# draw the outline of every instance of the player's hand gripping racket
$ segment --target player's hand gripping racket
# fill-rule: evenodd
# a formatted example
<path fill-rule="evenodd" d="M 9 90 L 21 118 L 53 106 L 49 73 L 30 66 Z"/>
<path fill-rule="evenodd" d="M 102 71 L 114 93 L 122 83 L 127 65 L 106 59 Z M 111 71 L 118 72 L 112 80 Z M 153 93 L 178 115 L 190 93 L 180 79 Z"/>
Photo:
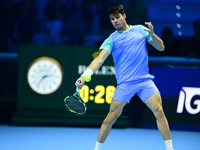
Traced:
<path fill-rule="evenodd" d="M 64 104 L 67 110 L 77 115 L 82 115 L 86 113 L 87 109 L 86 105 L 82 99 L 81 98 L 79 94 L 80 88 L 79 90 L 77 86 L 76 91 L 73 95 L 69 96 L 67 96 L 64 100 Z M 78 82 L 81 83 L 80 79 Z"/>

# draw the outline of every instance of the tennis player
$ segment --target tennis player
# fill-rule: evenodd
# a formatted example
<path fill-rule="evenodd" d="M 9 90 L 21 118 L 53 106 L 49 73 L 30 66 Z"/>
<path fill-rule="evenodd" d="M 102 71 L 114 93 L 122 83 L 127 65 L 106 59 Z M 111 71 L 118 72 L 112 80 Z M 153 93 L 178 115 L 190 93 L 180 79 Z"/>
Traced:
<path fill-rule="evenodd" d="M 110 18 L 112 24 L 116 30 L 104 41 L 100 48 L 100 53 L 98 57 L 94 59 L 86 70 L 76 82 L 75 84 L 78 88 L 82 88 L 85 82 L 83 77 L 88 74 L 91 75 L 100 68 L 100 67 L 109 55 L 112 53 L 116 72 L 117 86 L 111 103 L 109 112 L 107 116 L 104 120 L 101 126 L 100 131 L 96 143 L 95 150 L 101 150 L 102 145 L 106 139 L 113 125 L 122 112 L 123 108 L 131 99 L 136 92 L 140 98 L 152 111 L 155 116 L 158 128 L 163 138 L 164 142 L 166 146 L 166 150 L 173 150 L 172 142 L 168 122 L 163 111 L 161 97 L 159 91 L 152 80 L 155 79 L 153 75 L 149 74 L 148 61 L 148 55 L 146 47 L 146 41 L 148 42 L 159 51 L 164 51 L 164 47 L 163 42 L 154 32 L 153 26 L 150 21 L 145 23 L 148 27 L 148 28 L 142 25 L 131 25 L 127 24 L 126 19 L 126 15 L 124 12 L 124 7 L 121 5 L 111 5 L 107 11 Z M 81 84 L 77 81 L 82 80 Z"/>

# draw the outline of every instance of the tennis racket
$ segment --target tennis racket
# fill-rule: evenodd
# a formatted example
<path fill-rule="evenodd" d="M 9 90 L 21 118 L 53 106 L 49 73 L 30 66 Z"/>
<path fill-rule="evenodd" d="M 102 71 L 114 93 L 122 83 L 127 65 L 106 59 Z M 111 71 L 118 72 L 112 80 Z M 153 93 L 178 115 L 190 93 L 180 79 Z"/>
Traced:
<path fill-rule="evenodd" d="M 79 93 L 80 89 L 79 90 L 77 86 L 76 91 L 73 95 L 67 96 L 64 100 L 64 105 L 66 109 L 72 113 L 76 114 L 77 115 L 82 115 L 86 113 L 87 109 L 87 107 L 83 100 L 81 98 Z M 79 83 L 81 82 L 80 80 Z"/>

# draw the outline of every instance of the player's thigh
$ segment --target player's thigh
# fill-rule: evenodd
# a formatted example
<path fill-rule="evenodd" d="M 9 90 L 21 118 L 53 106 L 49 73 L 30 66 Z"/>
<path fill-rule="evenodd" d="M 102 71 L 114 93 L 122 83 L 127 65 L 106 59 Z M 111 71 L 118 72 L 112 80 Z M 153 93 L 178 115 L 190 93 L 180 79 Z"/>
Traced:
<path fill-rule="evenodd" d="M 158 93 L 154 94 L 145 100 L 144 103 L 154 112 L 152 113 L 156 113 L 159 109 L 162 109 L 162 100 L 160 94 L 161 93 Z"/>
<path fill-rule="evenodd" d="M 112 114 L 118 116 L 122 113 L 123 107 L 124 107 L 126 103 L 125 102 L 115 101 L 117 100 L 112 100 L 110 106 L 109 114 Z"/>

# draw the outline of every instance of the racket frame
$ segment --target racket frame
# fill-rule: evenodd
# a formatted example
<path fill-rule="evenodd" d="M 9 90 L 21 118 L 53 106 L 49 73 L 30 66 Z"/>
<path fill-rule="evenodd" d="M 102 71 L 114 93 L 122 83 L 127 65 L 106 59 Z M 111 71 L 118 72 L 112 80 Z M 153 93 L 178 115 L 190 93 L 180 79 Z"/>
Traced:
<path fill-rule="evenodd" d="M 74 93 L 73 95 L 69 96 L 67 96 L 64 100 L 64 104 L 66 109 L 72 113 L 78 115 L 84 115 L 86 113 L 87 109 L 87 107 L 83 100 L 81 98 L 78 92 Z M 72 96 L 78 98 L 78 101 L 84 106 L 85 110 L 83 113 L 79 113 L 74 110 L 71 109 L 66 103 L 67 99 Z"/>

